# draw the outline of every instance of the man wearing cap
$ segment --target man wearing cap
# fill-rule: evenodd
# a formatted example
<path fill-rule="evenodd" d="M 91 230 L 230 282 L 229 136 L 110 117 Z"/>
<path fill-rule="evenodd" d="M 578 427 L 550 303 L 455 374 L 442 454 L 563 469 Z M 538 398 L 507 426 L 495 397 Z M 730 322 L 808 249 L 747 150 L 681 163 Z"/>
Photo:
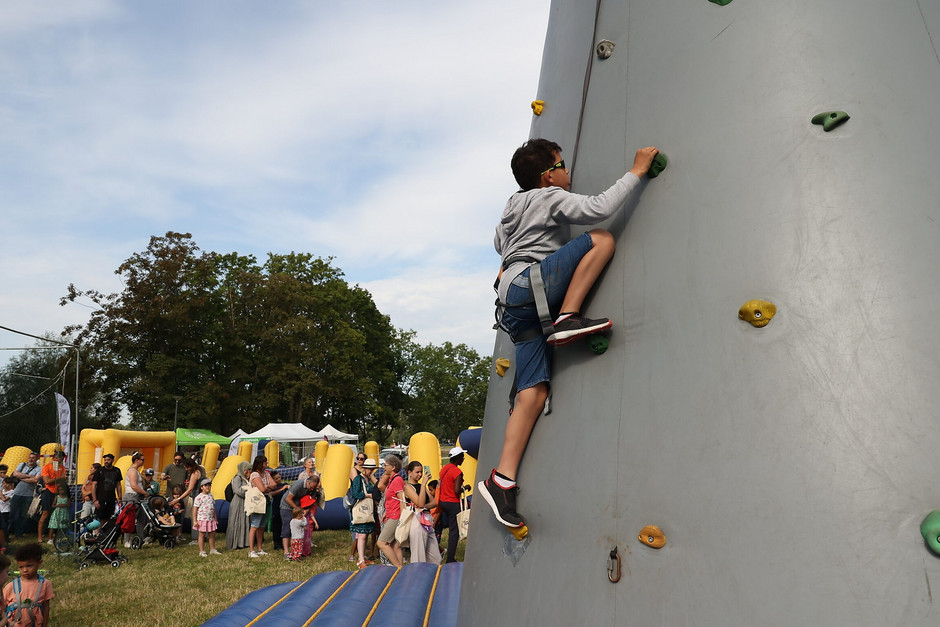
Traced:
<path fill-rule="evenodd" d="M 463 463 L 465 450 L 460 447 L 453 447 L 449 452 L 450 462 L 442 467 L 439 476 L 439 507 L 446 516 L 449 530 L 448 544 L 445 563 L 449 563 L 455 561 L 456 552 L 459 535 L 457 516 L 460 510 L 460 496 L 464 488 L 464 478 L 459 466 Z"/>
<path fill-rule="evenodd" d="M 41 492 L 41 513 L 38 525 L 38 543 L 42 543 L 46 524 L 50 516 L 55 503 L 57 490 L 56 480 L 66 476 L 66 470 L 64 462 L 66 455 L 63 450 L 56 450 L 51 461 L 45 464 L 41 470 L 41 477 L 44 483 L 44 487 Z M 49 544 L 53 544 L 50 531 Z"/>
<path fill-rule="evenodd" d="M 38 455 L 30 451 L 27 462 L 20 462 L 12 473 L 12 477 L 18 480 L 14 493 L 10 501 L 10 536 L 22 537 L 28 520 L 28 510 L 34 496 L 35 489 L 40 479 L 41 469 L 37 463 Z"/>
<path fill-rule="evenodd" d="M 95 472 L 92 478 L 92 497 L 97 516 L 102 521 L 109 519 L 113 516 L 116 502 L 120 497 L 120 491 L 123 475 L 119 469 L 113 465 L 115 456 L 111 453 L 106 453 L 102 458 L 103 465 Z"/>

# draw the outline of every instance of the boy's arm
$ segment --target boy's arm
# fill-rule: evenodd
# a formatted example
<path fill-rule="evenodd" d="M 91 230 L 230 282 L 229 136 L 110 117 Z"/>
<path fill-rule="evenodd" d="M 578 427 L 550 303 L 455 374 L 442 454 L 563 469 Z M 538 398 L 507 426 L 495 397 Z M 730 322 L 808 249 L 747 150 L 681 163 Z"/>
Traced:
<path fill-rule="evenodd" d="M 597 223 L 614 215 L 639 186 L 641 178 L 647 174 L 653 159 L 659 151 L 653 147 L 647 147 L 637 151 L 632 169 L 606 190 L 598 195 L 588 196 L 564 192 L 559 188 L 559 193 L 553 194 L 551 212 L 571 224 L 589 225 Z"/>

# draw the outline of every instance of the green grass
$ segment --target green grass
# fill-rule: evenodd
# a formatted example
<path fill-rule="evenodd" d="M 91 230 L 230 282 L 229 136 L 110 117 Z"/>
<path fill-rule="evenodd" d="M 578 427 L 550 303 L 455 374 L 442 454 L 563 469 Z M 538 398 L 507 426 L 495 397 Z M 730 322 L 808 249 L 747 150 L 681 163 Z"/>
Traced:
<path fill-rule="evenodd" d="M 50 607 L 51 625 L 83 626 L 93 622 L 111 627 L 149 625 L 174 627 L 197 625 L 214 616 L 251 591 L 274 584 L 290 581 L 303 581 L 320 573 L 337 570 L 355 571 L 355 564 L 347 560 L 352 546 L 349 531 L 315 531 L 313 539 L 316 545 L 311 556 L 298 563 L 285 562 L 281 552 L 272 550 L 271 534 L 265 534 L 265 549 L 270 555 L 251 560 L 246 549 L 226 551 L 224 534 L 217 534 L 216 545 L 223 554 L 200 559 L 197 546 L 184 545 L 173 549 L 147 545 L 136 551 L 124 548 L 121 542 L 118 547 L 130 560 L 118 568 L 102 563 L 79 571 L 70 557 L 47 554 L 42 565 L 56 593 Z M 463 561 L 465 542 L 459 542 L 457 559 Z M 446 548 L 446 529 L 443 541 Z"/>

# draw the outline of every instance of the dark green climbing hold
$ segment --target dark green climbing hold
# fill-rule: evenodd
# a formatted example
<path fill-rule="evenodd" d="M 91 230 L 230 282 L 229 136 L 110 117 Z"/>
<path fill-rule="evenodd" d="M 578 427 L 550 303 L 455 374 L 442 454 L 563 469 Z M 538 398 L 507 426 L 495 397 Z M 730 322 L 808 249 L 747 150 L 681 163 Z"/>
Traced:
<path fill-rule="evenodd" d="M 733 0 L 708 0 L 713 3 L 721 6 L 725 6 L 729 4 Z"/>
<path fill-rule="evenodd" d="M 845 111 L 830 111 L 820 113 L 814 116 L 811 121 L 813 124 L 822 125 L 825 132 L 828 132 L 847 121 L 851 117 Z"/>
<path fill-rule="evenodd" d="M 940 555 L 940 510 L 936 510 L 928 514 L 922 522 L 920 528 L 923 537 L 928 548 L 935 554 Z"/>
<path fill-rule="evenodd" d="M 655 178 L 667 167 L 668 161 L 666 155 L 660 151 L 653 159 L 647 175 L 649 179 Z"/>
<path fill-rule="evenodd" d="M 605 335 L 599 334 L 594 334 L 589 339 L 589 344 L 590 350 L 597 354 L 602 354 L 609 348 L 609 340 Z"/>

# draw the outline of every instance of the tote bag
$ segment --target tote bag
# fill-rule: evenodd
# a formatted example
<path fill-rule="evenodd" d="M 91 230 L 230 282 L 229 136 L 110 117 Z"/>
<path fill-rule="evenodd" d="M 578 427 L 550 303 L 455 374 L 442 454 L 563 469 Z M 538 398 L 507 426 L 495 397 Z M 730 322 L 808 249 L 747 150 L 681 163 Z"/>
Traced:
<path fill-rule="evenodd" d="M 406 507 L 403 503 L 400 518 L 395 533 L 395 539 L 399 542 L 400 546 L 405 547 L 409 546 L 411 521 L 414 514 L 414 510 L 410 505 Z"/>
<path fill-rule="evenodd" d="M 372 522 L 374 521 L 374 503 L 371 495 L 367 495 L 365 498 L 357 502 L 352 509 L 352 520 L 353 524 L 362 524 Z"/>
<path fill-rule="evenodd" d="M 467 538 L 469 528 L 470 512 L 466 502 L 466 497 L 462 495 L 461 498 L 461 511 L 456 515 L 460 541 Z"/>
<path fill-rule="evenodd" d="M 266 510 L 266 501 L 262 491 L 253 485 L 251 485 L 246 492 L 245 497 L 245 513 L 249 516 L 252 514 L 264 514 Z"/>

